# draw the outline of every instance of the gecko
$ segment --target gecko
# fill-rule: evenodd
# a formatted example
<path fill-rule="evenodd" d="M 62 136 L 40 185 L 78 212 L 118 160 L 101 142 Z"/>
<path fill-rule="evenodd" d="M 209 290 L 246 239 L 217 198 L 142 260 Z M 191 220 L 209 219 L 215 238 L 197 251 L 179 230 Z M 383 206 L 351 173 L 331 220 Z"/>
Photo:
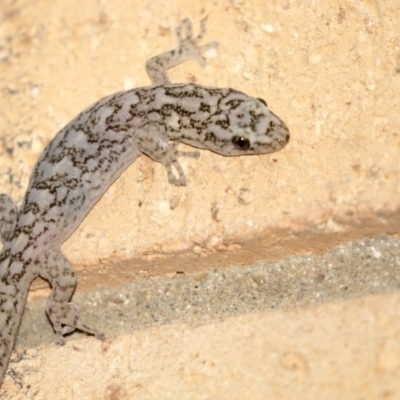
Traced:
<path fill-rule="evenodd" d="M 201 154 L 197 151 L 180 151 L 177 147 L 181 142 L 196 148 L 209 150 L 224 156 L 257 155 L 271 153 L 282 149 L 289 141 L 289 131 L 285 123 L 268 108 L 264 100 L 251 97 L 234 89 L 202 86 L 194 83 L 171 83 L 166 70 L 189 60 L 194 60 L 204 67 L 206 63 L 203 53 L 218 46 L 216 41 L 199 46 L 205 32 L 205 22 L 201 21 L 199 34 L 194 36 L 190 20 L 185 18 L 175 30 L 178 41 L 178 48 L 148 59 L 145 67 L 153 85 L 124 91 L 105 97 L 83 111 L 56 134 L 39 157 L 33 169 L 25 196 L 20 207 L 6 194 L 0 194 L 0 240 L 3 244 L 0 261 L 0 386 L 3 381 L 18 332 L 29 288 L 33 280 L 39 276 L 51 283 L 51 292 L 46 302 L 46 312 L 55 332 L 55 344 L 64 345 L 64 337 L 77 329 L 104 340 L 105 335 L 81 322 L 78 307 L 70 301 L 78 280 L 73 267 L 61 250 L 61 246 L 76 229 L 94 205 L 122 172 L 140 156 L 144 154 L 166 167 L 168 183 L 177 186 L 186 186 L 186 177 L 177 158 L 186 156 L 196 158 Z"/>

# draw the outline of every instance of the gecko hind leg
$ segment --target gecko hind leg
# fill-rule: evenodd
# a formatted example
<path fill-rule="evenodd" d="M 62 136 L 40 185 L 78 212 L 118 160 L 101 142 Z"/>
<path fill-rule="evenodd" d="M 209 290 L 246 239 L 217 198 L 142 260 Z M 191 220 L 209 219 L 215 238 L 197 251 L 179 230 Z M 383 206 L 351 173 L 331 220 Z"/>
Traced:
<path fill-rule="evenodd" d="M 46 258 L 40 269 L 40 276 L 49 281 L 52 287 L 52 291 L 46 303 L 46 312 L 53 326 L 56 336 L 55 343 L 62 346 L 65 342 L 64 336 L 76 330 L 76 329 L 95 336 L 101 340 L 105 340 L 105 335 L 98 331 L 87 326 L 80 321 L 79 309 L 76 305 L 70 302 L 71 298 L 76 286 L 77 280 L 75 272 L 71 264 L 61 251 L 49 250 L 46 254 Z"/>

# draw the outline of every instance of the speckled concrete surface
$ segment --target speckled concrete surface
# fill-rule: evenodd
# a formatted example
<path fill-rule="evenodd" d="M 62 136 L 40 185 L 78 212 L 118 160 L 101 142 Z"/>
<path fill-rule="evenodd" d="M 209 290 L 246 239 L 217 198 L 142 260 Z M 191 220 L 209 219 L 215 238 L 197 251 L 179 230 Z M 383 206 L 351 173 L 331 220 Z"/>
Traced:
<path fill-rule="evenodd" d="M 338 301 L 358 296 L 376 293 L 385 293 L 400 289 L 400 242 L 396 236 L 381 236 L 373 238 L 362 239 L 343 245 L 324 254 L 292 257 L 276 262 L 260 260 L 252 265 L 220 269 L 216 268 L 188 276 L 178 272 L 174 276 L 137 279 L 134 283 L 116 288 L 107 287 L 75 296 L 74 302 L 80 305 L 82 316 L 86 323 L 102 329 L 111 337 L 124 333 L 140 330 L 156 325 L 175 323 L 197 323 L 239 314 L 275 309 L 291 309 L 313 305 L 333 300 Z M 44 314 L 44 301 L 29 304 L 24 316 L 18 341 L 18 346 L 26 347 L 51 342 L 53 337 L 52 330 Z M 80 336 L 74 333 L 70 339 Z"/>
<path fill-rule="evenodd" d="M 206 69 L 191 61 L 171 70 L 171 82 L 196 82 L 206 86 L 231 87 L 267 101 L 269 107 L 285 121 L 291 132 L 290 144 L 284 149 L 271 155 L 248 157 L 224 157 L 202 150 L 200 160 L 181 159 L 189 183 L 185 189 L 167 185 L 164 167 L 144 157 L 139 158 L 111 187 L 63 247 L 72 263 L 95 264 L 99 258 L 131 258 L 146 254 L 178 252 L 196 246 L 219 246 L 228 240 L 241 241 L 275 227 L 297 231 L 314 224 L 326 232 L 333 232 L 332 220 L 339 217 L 353 222 L 381 212 L 393 212 L 400 207 L 399 136 L 400 83 L 399 74 L 400 12 L 398 0 L 382 0 L 334 2 L 302 2 L 253 0 L 240 2 L 203 0 L 199 2 L 176 0 L 165 7 L 165 1 L 120 0 L 116 2 L 92 0 L 51 1 L 1 0 L 0 12 L 3 16 L 0 33 L 0 157 L 0 190 L 20 202 L 25 192 L 34 163 L 56 132 L 90 104 L 111 93 L 150 84 L 144 65 L 148 58 L 177 46 L 174 29 L 185 16 L 191 19 L 197 33 L 199 21 L 207 16 L 207 32 L 203 42 L 219 40 L 218 56 L 209 59 Z"/>
<path fill-rule="evenodd" d="M 118 289 L 105 288 L 78 295 L 75 301 L 80 304 L 85 321 L 103 329 L 109 335 L 106 343 L 74 333 L 66 345 L 60 348 L 51 343 L 52 336 L 50 327 L 46 320 L 42 302 L 31 303 L 25 315 L 17 350 L 13 354 L 9 370 L 0 395 L 2 399 L 91 399 L 202 399 L 206 398 L 225 399 L 317 399 L 398 399 L 400 394 L 400 242 L 396 236 L 381 236 L 352 242 L 320 255 L 297 256 L 276 262 L 258 262 L 252 265 L 219 269 L 188 275 L 178 273 L 174 276 L 142 279 Z"/>
<path fill-rule="evenodd" d="M 400 399 L 400 313 L 398 237 L 377 235 L 399 232 L 400 222 L 393 220 L 393 213 L 400 208 L 399 129 L 400 79 L 399 0 L 330 2 L 200 1 L 148 2 L 129 0 L 107 2 L 99 0 L 35 2 L 24 0 L 3 0 L 0 5 L 2 20 L 0 32 L 0 126 L 0 190 L 21 202 L 35 161 L 53 135 L 84 108 L 106 94 L 150 83 L 143 67 L 149 57 L 176 46 L 173 30 L 184 16 L 196 23 L 207 16 L 207 40 L 219 40 L 218 57 L 210 59 L 206 69 L 189 62 L 171 71 L 171 81 L 235 88 L 267 100 L 269 106 L 290 126 L 291 142 L 284 151 L 261 157 L 225 158 L 203 151 L 200 160 L 183 162 L 189 184 L 185 189 L 167 186 L 163 168 L 142 157 L 118 179 L 63 248 L 78 272 L 79 284 L 74 301 L 79 304 L 85 321 L 104 330 L 110 339 L 104 343 L 74 334 L 64 348 L 55 347 L 42 302 L 48 293 L 47 284 L 34 282 L 16 349 L 0 394 L 1 399 L 225 399 Z M 381 225 L 383 213 L 387 218 L 379 228 L 348 238 L 349 226 L 358 224 L 365 230 L 364 219 Z M 242 242 L 264 235 L 259 245 L 241 249 Z M 265 231 L 284 230 L 289 240 Z M 182 254 L 182 250 L 198 254 L 197 258 Z M 167 257 L 176 253 L 176 263 Z M 216 257 L 202 257 L 213 251 Z"/>

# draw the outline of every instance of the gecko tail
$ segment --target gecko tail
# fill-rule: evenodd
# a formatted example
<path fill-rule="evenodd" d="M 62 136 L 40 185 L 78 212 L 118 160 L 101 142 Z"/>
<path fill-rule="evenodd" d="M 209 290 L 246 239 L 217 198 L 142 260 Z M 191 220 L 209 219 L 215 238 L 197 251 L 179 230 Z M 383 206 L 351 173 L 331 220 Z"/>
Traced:
<path fill-rule="evenodd" d="M 0 388 L 3 382 L 8 366 L 12 351 L 14 347 L 16 339 L 19 329 L 28 292 L 30 284 L 26 280 L 22 279 L 18 283 L 14 283 L 10 278 L 10 274 L 6 274 L 6 276 L 1 278 L 0 285 Z M 2 267 L 4 262 L 10 263 L 7 258 L 0 265 Z"/>
<path fill-rule="evenodd" d="M 10 241 L 15 230 L 16 225 L 17 221 L 18 212 L 18 208 L 15 202 L 8 195 L 4 194 L 0 194 L 0 242 L 4 244 L 9 241 Z"/>

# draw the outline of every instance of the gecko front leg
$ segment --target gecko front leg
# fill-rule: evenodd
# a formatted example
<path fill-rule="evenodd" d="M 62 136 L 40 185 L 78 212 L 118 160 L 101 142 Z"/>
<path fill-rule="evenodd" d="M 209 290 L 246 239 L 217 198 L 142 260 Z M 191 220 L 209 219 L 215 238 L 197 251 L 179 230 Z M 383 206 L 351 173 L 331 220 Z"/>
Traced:
<path fill-rule="evenodd" d="M 170 80 L 167 73 L 168 69 L 192 59 L 196 61 L 203 67 L 206 65 L 206 60 L 201 54 L 210 49 L 218 47 L 218 42 L 214 41 L 205 45 L 198 46 L 205 33 L 205 22 L 201 20 L 200 31 L 198 37 L 193 37 L 192 25 L 189 19 L 187 18 L 182 21 L 182 26 L 177 27 L 175 31 L 178 41 L 178 47 L 175 49 L 149 59 L 146 63 L 146 70 L 154 85 L 162 85 L 169 84 Z M 169 183 L 178 186 L 186 186 L 186 179 L 183 170 L 177 158 L 183 156 L 195 158 L 199 158 L 200 154 L 198 151 L 181 151 L 177 150 L 178 142 L 171 141 L 163 127 L 157 124 L 149 124 L 136 131 L 135 135 L 138 139 L 138 146 L 142 152 L 146 154 L 155 161 L 163 164 L 166 168 Z M 179 176 L 174 176 L 173 168 Z M 182 35 L 182 27 L 185 31 L 185 36 Z"/>
<path fill-rule="evenodd" d="M 178 157 L 183 157 L 199 158 L 200 154 L 198 151 L 181 151 L 177 150 L 179 143 L 169 140 L 168 136 L 160 124 L 148 124 L 137 130 L 135 134 L 137 144 L 140 150 L 154 161 L 161 163 L 166 167 L 168 180 L 170 184 L 177 186 L 186 186 L 186 178 L 182 168 L 178 160 Z M 174 168 L 178 176 L 176 177 L 172 169 Z"/>
<path fill-rule="evenodd" d="M 194 60 L 203 67 L 206 65 L 206 59 L 201 54 L 210 49 L 218 47 L 218 42 L 214 41 L 205 45 L 199 46 L 198 45 L 205 33 L 205 26 L 204 19 L 201 23 L 201 29 L 199 34 L 197 37 L 193 37 L 192 27 L 190 19 L 186 18 L 182 21 L 182 25 L 174 29 L 178 39 L 178 47 L 175 49 L 151 58 L 146 62 L 146 69 L 148 74 L 152 81 L 153 85 L 163 85 L 171 83 L 166 70 L 189 60 Z M 182 27 L 186 30 L 186 37 L 182 36 Z"/>
<path fill-rule="evenodd" d="M 39 275 L 43 278 L 49 281 L 52 287 L 52 291 L 46 303 L 46 312 L 53 326 L 56 336 L 55 343 L 62 346 L 65 343 L 64 336 L 72 332 L 77 329 L 81 331 L 95 336 L 99 339 L 104 340 L 106 335 L 87 326 L 80 321 L 79 310 L 75 304 L 69 302 L 75 289 L 77 281 L 76 275 L 72 266 L 61 250 L 49 250 L 45 254 L 41 263 Z"/>

